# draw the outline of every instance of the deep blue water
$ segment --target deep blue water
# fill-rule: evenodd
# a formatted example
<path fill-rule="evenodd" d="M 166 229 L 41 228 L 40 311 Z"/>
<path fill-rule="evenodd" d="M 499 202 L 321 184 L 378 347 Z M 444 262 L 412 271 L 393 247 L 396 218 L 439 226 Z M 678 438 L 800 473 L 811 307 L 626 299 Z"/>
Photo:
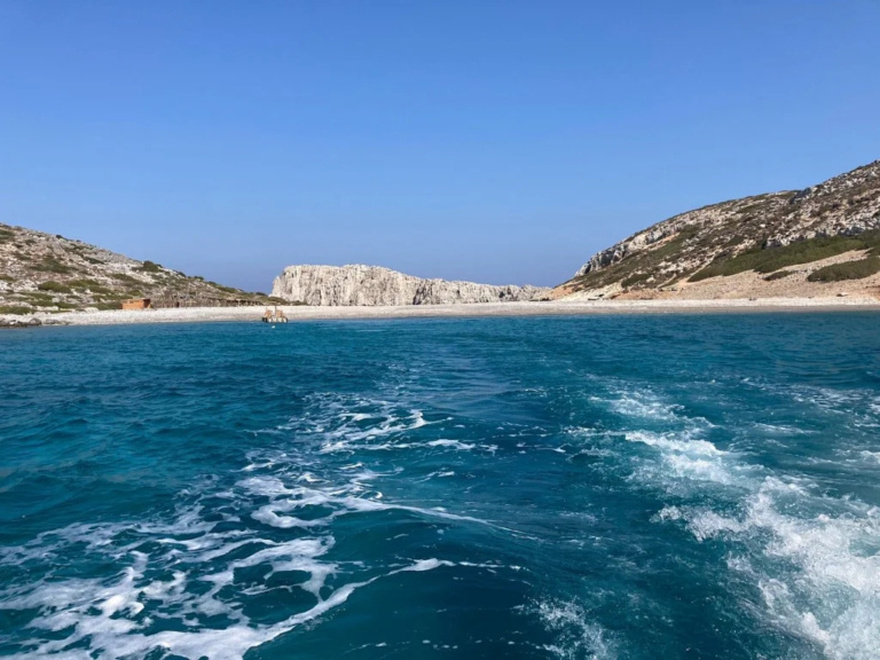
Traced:
<path fill-rule="evenodd" d="M 880 658 L 880 315 L 840 314 L 657 316 L 296 323 L 274 328 L 259 323 L 44 329 L 2 333 L 0 341 L 0 655 L 156 658 L 819 658 Z"/>

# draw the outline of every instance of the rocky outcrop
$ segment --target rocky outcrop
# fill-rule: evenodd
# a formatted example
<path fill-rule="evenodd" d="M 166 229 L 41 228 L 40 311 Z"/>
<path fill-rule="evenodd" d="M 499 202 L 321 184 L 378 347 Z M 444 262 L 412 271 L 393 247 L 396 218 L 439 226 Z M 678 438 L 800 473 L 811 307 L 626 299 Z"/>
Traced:
<path fill-rule="evenodd" d="M 0 317 L 0 329 L 21 328 L 26 328 L 39 327 L 43 325 L 42 321 L 39 319 L 34 317 L 27 319 L 28 318 L 12 317 Z"/>
<path fill-rule="evenodd" d="M 272 303 L 264 294 L 253 294 L 185 274 L 150 261 L 139 261 L 80 241 L 15 226 L 0 224 L 0 314 L 28 315 L 38 312 L 91 309 L 119 309 L 123 299 L 144 297 L 151 298 L 153 306 L 231 305 L 243 302 L 265 304 Z"/>
<path fill-rule="evenodd" d="M 581 292 L 600 292 L 605 295 L 635 290 L 655 290 L 706 277 L 715 272 L 726 272 L 722 265 L 746 253 L 783 247 L 810 240 L 837 237 L 855 236 L 880 229 L 880 160 L 799 191 L 787 191 L 765 194 L 724 202 L 687 212 L 656 224 L 594 255 L 577 271 L 572 279 L 557 288 L 555 296 Z M 816 250 L 817 259 L 829 253 Z"/>
<path fill-rule="evenodd" d="M 361 265 L 333 266 L 309 265 L 294 265 L 286 268 L 274 282 L 272 296 L 292 302 L 328 306 L 386 306 L 466 303 L 535 300 L 546 297 L 550 290 L 531 286 L 498 286 L 438 279 L 423 279 L 381 267 Z"/>

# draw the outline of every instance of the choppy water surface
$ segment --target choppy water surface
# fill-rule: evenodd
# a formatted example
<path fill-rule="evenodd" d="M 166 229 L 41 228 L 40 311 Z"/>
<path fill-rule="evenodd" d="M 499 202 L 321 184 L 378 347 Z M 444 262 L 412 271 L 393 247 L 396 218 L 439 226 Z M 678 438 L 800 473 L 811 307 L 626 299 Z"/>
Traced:
<path fill-rule="evenodd" d="M 306 323 L 277 326 L 237 324 L 45 329 L 0 334 L 0 655 L 156 658 L 833 658 L 880 658 L 880 317 L 856 313 L 831 315 L 679 316 Z"/>

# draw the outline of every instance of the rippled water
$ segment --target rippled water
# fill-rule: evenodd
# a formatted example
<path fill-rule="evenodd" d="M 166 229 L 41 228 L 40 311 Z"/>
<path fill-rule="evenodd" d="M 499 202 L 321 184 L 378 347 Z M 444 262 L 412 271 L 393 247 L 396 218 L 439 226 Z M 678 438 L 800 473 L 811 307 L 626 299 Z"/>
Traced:
<path fill-rule="evenodd" d="M 265 324 L 236 324 L 44 329 L 0 335 L 0 655 L 157 658 L 841 658 L 880 658 L 880 316 L 869 314 L 604 317 Z"/>

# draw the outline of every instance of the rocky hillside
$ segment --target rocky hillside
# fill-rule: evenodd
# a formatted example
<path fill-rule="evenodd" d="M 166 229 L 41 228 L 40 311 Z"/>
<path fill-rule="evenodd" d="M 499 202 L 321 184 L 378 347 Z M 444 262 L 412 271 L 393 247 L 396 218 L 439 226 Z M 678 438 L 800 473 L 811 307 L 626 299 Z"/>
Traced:
<path fill-rule="evenodd" d="M 138 261 L 79 241 L 22 228 L 0 224 L 0 314 L 28 314 L 38 311 L 54 311 L 92 308 L 101 309 L 119 309 L 124 298 L 149 297 L 155 306 L 181 306 L 204 305 L 208 306 L 270 302 L 265 294 L 255 294 L 192 277 L 149 261 Z"/>
<path fill-rule="evenodd" d="M 343 306 L 358 305 L 374 306 L 385 305 L 393 306 L 402 305 L 447 304 L 533 300 L 540 299 L 549 295 L 549 290 L 530 286 L 498 286 L 437 279 L 422 279 L 385 268 L 361 265 L 333 266 L 296 265 L 287 267 L 275 281 L 272 291 L 273 296 L 293 302 L 300 302 L 312 305 Z"/>
<path fill-rule="evenodd" d="M 803 190 L 763 194 L 704 207 L 662 221 L 593 256 L 572 278 L 554 291 L 555 297 L 576 294 L 580 297 L 655 297 L 661 293 L 701 297 L 760 295 L 770 290 L 772 295 L 821 295 L 830 291 L 822 284 L 849 282 L 847 291 L 880 284 L 880 231 L 880 160 Z"/>

